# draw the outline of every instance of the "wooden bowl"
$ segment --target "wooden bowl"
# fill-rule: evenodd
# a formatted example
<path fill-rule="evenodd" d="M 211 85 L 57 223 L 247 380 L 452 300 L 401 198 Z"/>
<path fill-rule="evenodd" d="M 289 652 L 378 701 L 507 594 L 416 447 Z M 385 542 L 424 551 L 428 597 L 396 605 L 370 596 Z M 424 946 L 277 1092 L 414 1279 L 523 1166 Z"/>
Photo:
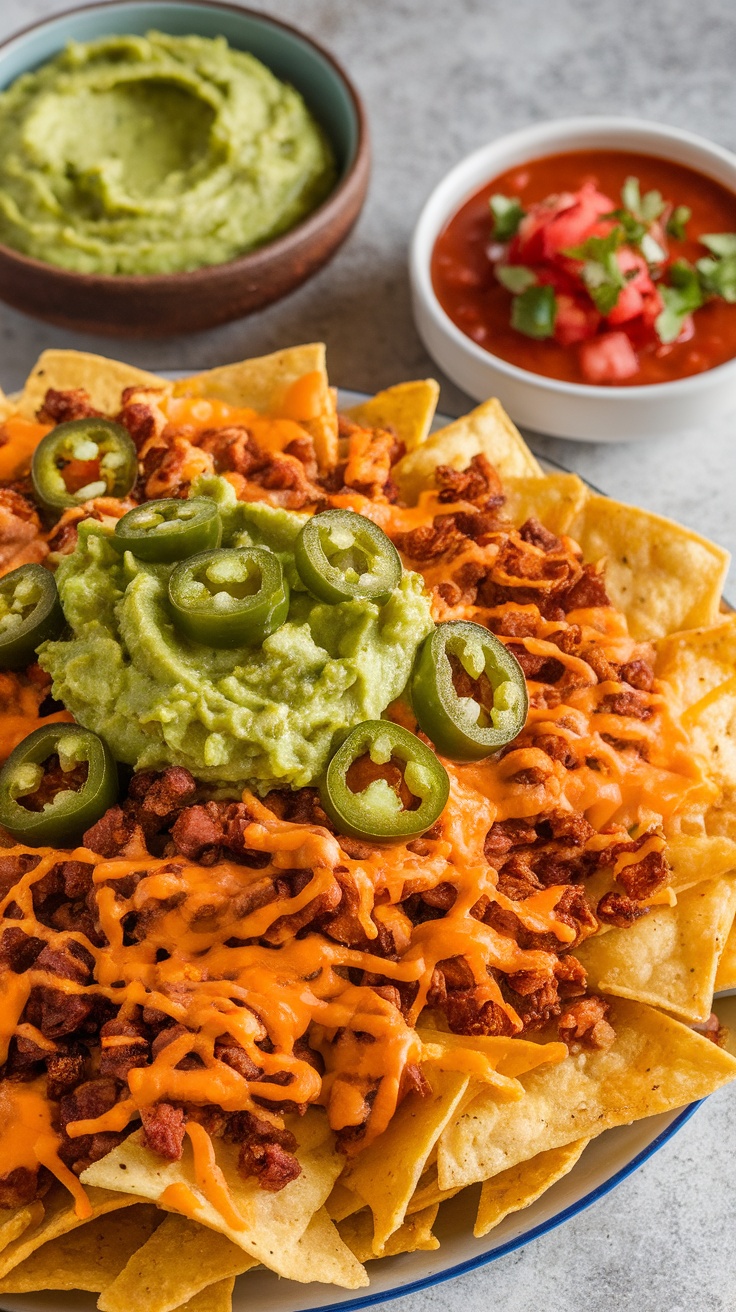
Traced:
<path fill-rule="evenodd" d="M 0 88 L 9 86 L 20 74 L 52 58 L 70 40 L 84 41 L 120 33 L 143 34 L 152 28 L 176 35 L 225 36 L 232 47 L 249 50 L 279 77 L 297 87 L 333 144 L 340 174 L 336 186 L 318 208 L 287 233 L 253 251 L 228 262 L 179 273 L 141 276 L 81 274 L 30 258 L 0 243 L 0 298 L 13 307 L 42 320 L 75 330 L 129 337 L 169 336 L 206 329 L 247 315 L 291 292 L 327 263 L 351 231 L 364 204 L 370 172 L 370 146 L 365 111 L 350 78 L 330 53 L 293 27 L 261 13 L 210 0 L 150 2 L 146 0 L 117 0 L 71 10 L 36 24 L 0 44 Z"/>

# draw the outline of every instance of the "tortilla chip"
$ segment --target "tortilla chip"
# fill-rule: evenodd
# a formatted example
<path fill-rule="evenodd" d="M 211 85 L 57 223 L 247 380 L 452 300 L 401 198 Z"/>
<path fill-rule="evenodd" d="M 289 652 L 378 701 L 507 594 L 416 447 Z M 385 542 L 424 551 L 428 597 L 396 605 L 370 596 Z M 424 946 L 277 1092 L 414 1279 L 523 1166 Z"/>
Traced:
<path fill-rule="evenodd" d="M 224 1235 L 215 1233 L 197 1222 L 176 1214 L 168 1214 L 159 1227 L 130 1257 L 115 1279 L 108 1283 L 98 1302 L 100 1312 L 128 1312 L 132 1308 L 145 1308 L 147 1312 L 171 1312 L 220 1279 L 239 1275 L 257 1265 L 256 1261 Z"/>
<path fill-rule="evenodd" d="M 174 386 L 174 396 L 207 396 L 220 399 L 231 405 L 251 408 L 263 414 L 277 415 L 290 386 L 306 374 L 317 373 L 322 376 L 323 408 L 320 416 L 299 421 L 313 438 L 318 462 L 322 471 L 332 468 L 337 460 L 337 418 L 334 394 L 329 387 L 326 369 L 326 349 L 323 343 L 314 343 L 285 349 L 268 355 L 223 366 L 177 381 Z"/>
<path fill-rule="evenodd" d="M 724 947 L 717 969 L 714 990 L 717 992 L 729 989 L 736 989 L 736 920 L 732 926 Z"/>
<path fill-rule="evenodd" d="M 612 603 L 626 614 L 631 632 L 637 638 L 657 638 L 675 631 L 712 623 L 716 620 L 730 557 L 725 550 L 673 521 L 647 511 L 593 493 L 586 500 L 579 514 L 570 526 L 569 533 L 579 544 L 587 561 L 606 560 L 606 588 Z"/>
<path fill-rule="evenodd" d="M 372 1210 L 375 1229 L 374 1252 L 379 1253 L 384 1247 L 390 1235 L 400 1226 L 430 1154 L 442 1131 L 456 1113 L 469 1083 L 469 1076 L 450 1071 L 443 1071 L 427 1063 L 422 1069 L 431 1086 L 431 1093 L 424 1098 L 413 1093 L 405 1098 L 385 1131 L 350 1163 L 343 1179 L 344 1184 L 355 1192 Z"/>
<path fill-rule="evenodd" d="M 475 1238 L 483 1237 L 509 1214 L 519 1211 L 533 1203 L 557 1181 L 565 1176 L 574 1167 L 590 1140 L 583 1138 L 560 1147 L 547 1150 L 527 1161 L 521 1162 L 483 1183 L 474 1230 Z"/>
<path fill-rule="evenodd" d="M 59 1185 L 54 1185 L 43 1200 L 44 1212 L 39 1224 L 26 1230 L 0 1253 L 0 1278 L 4 1277 L 43 1245 L 83 1226 L 110 1212 L 136 1204 L 139 1199 L 120 1191 L 113 1191 L 103 1188 L 90 1188 L 86 1190 L 92 1210 L 91 1218 L 80 1218 L 76 1215 L 74 1200 L 69 1192 Z"/>
<path fill-rule="evenodd" d="M 511 476 L 542 476 L 541 468 L 497 399 L 491 399 L 430 437 L 419 447 L 394 465 L 392 476 L 398 487 L 402 498 L 407 504 L 415 504 L 421 492 L 434 485 L 434 471 L 438 465 L 445 464 L 457 469 L 465 469 L 475 454 L 484 453 L 504 479 Z"/>
<path fill-rule="evenodd" d="M 355 422 L 365 427 L 391 429 L 404 444 L 408 453 L 423 444 L 428 437 L 439 397 L 439 384 L 432 378 L 401 383 L 380 392 L 368 400 L 350 408 L 346 413 Z"/>
<path fill-rule="evenodd" d="M 589 982 L 593 988 L 660 1007 L 690 1022 L 705 1022 L 711 1010 L 717 965 L 736 912 L 736 878 L 703 882 L 679 895 L 675 907 L 657 907 L 628 928 L 611 930 L 582 944 L 576 954 L 588 973 Z"/>
<path fill-rule="evenodd" d="M 445 1201 L 453 1197 L 460 1191 L 460 1186 L 449 1190 L 440 1190 L 437 1175 L 437 1165 L 436 1160 L 424 1172 L 407 1209 L 407 1216 L 411 1216 L 416 1212 Z"/>
<path fill-rule="evenodd" d="M 416 1029 L 424 1044 L 439 1043 L 447 1049 L 465 1049 L 483 1054 L 493 1065 L 497 1073 L 505 1079 L 514 1079 L 542 1065 L 564 1061 L 567 1057 L 567 1047 L 561 1042 L 535 1042 L 515 1037 L 479 1036 L 460 1035 L 427 1027 L 423 1024 Z M 498 1088 L 494 1087 L 493 1094 L 498 1100 Z"/>
<path fill-rule="evenodd" d="M 10 415 L 17 412 L 17 402 L 12 401 L 0 388 L 0 424 Z"/>
<path fill-rule="evenodd" d="M 323 1207 L 315 1214 L 296 1248 L 301 1273 L 298 1278 L 305 1283 L 316 1281 L 335 1284 L 351 1289 L 365 1287 L 370 1283 L 364 1268 L 341 1238 L 338 1230 Z"/>
<path fill-rule="evenodd" d="M 299 1242 L 314 1215 L 328 1197 L 345 1160 L 335 1151 L 326 1118 L 318 1111 L 294 1122 L 293 1127 L 299 1145 L 297 1155 L 302 1167 L 301 1175 L 276 1194 L 261 1189 L 254 1178 L 244 1179 L 237 1168 L 238 1146 L 215 1141 L 216 1160 L 225 1175 L 235 1206 L 245 1220 L 244 1228 L 233 1228 L 202 1194 L 196 1182 L 190 1143 L 186 1142 L 180 1162 L 166 1162 L 144 1146 L 140 1130 L 83 1173 L 83 1182 L 119 1188 L 167 1206 L 161 1196 L 173 1184 L 184 1184 L 197 1201 L 197 1221 L 223 1234 L 251 1256 L 279 1274 L 302 1282 L 314 1277 L 305 1274 L 305 1258 Z M 315 1242 L 325 1243 L 325 1259 L 335 1257 L 332 1235 L 323 1225 L 315 1233 Z M 356 1274 L 347 1262 L 343 1273 L 349 1282 Z M 338 1270 L 339 1263 L 332 1261 L 333 1270 Z"/>
<path fill-rule="evenodd" d="M 674 890 L 683 890 L 702 881 L 718 878 L 736 869 L 736 840 L 725 835 L 683 834 L 669 837 L 665 826 L 665 833 L 668 839 L 666 853 L 671 868 L 670 885 Z"/>
<path fill-rule="evenodd" d="M 42 1201 L 37 1200 L 27 1205 L 14 1209 L 0 1209 L 0 1252 L 32 1226 L 38 1226 L 43 1219 L 44 1209 Z"/>
<path fill-rule="evenodd" d="M 533 516 L 552 532 L 559 535 L 568 533 L 571 524 L 578 515 L 585 501 L 590 494 L 582 480 L 576 474 L 552 473 L 543 477 L 521 476 L 504 477 L 503 489 L 507 499 L 502 510 L 518 528 Z"/>
<path fill-rule="evenodd" d="M 342 1180 L 338 1179 L 335 1184 L 325 1206 L 329 1216 L 334 1221 L 339 1222 L 365 1207 L 365 1201 L 345 1185 Z"/>
<path fill-rule="evenodd" d="M 177 1312 L 231 1312 L 232 1306 L 232 1300 L 235 1278 L 231 1277 L 217 1281 L 194 1296 L 179 1308 Z M 132 1305 L 136 1307 L 140 1305 Z"/>
<path fill-rule="evenodd" d="M 42 353 L 27 380 L 17 405 L 17 413 L 32 420 L 42 404 L 48 387 L 58 390 L 84 388 L 89 395 L 93 406 L 105 414 L 114 416 L 120 410 L 122 389 L 131 386 L 170 387 L 168 383 L 155 375 L 123 362 L 112 360 L 91 353 L 51 348 Z"/>
<path fill-rule="evenodd" d="M 610 1018 L 616 1032 L 616 1043 L 607 1051 L 584 1051 L 570 1056 L 560 1065 L 535 1071 L 522 1078 L 526 1093 L 521 1102 L 500 1104 L 489 1094 L 483 1091 L 454 1123 L 440 1137 L 438 1153 L 438 1183 L 443 1190 L 488 1179 L 539 1153 L 644 1117 L 671 1110 L 705 1096 L 736 1077 L 736 1059 L 680 1022 L 641 1003 L 614 998 Z"/>
<path fill-rule="evenodd" d="M 67 1290 L 76 1289 L 99 1293 L 115 1278 L 135 1251 L 144 1245 L 161 1220 L 162 1214 L 154 1207 L 147 1204 L 137 1204 L 116 1215 L 103 1216 L 44 1244 L 0 1281 L 0 1293 L 20 1293 L 45 1290 Z"/>
<path fill-rule="evenodd" d="M 366 1262 L 377 1257 L 395 1256 L 420 1250 L 433 1251 L 439 1248 L 439 1242 L 432 1232 L 438 1209 L 438 1203 L 415 1213 L 391 1235 L 380 1252 L 374 1250 L 373 1218 L 370 1210 L 366 1209 L 342 1222 L 338 1228 L 342 1238 L 359 1262 Z"/>

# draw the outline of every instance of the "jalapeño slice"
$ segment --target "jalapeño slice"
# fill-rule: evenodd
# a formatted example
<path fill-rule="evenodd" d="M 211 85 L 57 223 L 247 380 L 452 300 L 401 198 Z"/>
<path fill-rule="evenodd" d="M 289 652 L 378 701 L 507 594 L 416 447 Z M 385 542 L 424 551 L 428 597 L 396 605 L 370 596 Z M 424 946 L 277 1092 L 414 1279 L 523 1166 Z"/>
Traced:
<path fill-rule="evenodd" d="M 40 564 L 27 563 L 10 572 L 0 580 L 0 669 L 20 669 L 31 663 L 40 644 L 47 639 L 57 637 L 65 623 L 54 575 Z"/>
<path fill-rule="evenodd" d="M 402 566 L 398 551 L 383 531 L 366 517 L 350 510 L 333 509 L 314 515 L 304 526 L 295 544 L 295 563 L 303 583 L 318 599 L 332 604 L 353 599 L 369 600 L 381 604 L 388 599 L 401 580 Z"/>
<path fill-rule="evenodd" d="M 420 739 L 404 728 L 389 721 L 365 721 L 353 729 L 331 759 L 320 791 L 322 804 L 340 834 L 374 840 L 404 840 L 421 834 L 437 820 L 445 806 L 449 795 L 449 779 L 446 771 L 434 754 Z M 353 788 L 349 779 L 351 768 L 363 758 L 369 769 L 364 773 L 374 775 L 364 787 Z M 403 776 L 399 789 L 378 771 L 370 769 L 371 765 L 392 768 L 392 773 Z M 406 793 L 418 803 L 413 809 L 404 805 L 401 792 Z"/>
<path fill-rule="evenodd" d="M 14 838 L 30 845 L 71 845 L 78 842 L 85 830 L 95 823 L 116 800 L 118 789 L 116 766 L 108 748 L 96 734 L 75 724 L 54 723 L 35 730 L 14 749 L 0 772 L 0 822 Z"/>
<path fill-rule="evenodd" d="M 127 430 L 121 425 L 103 418 L 91 417 L 59 424 L 43 437 L 34 451 L 31 473 L 36 497 L 49 510 L 60 511 L 98 497 L 108 496 L 123 498 L 131 491 L 137 479 L 138 465 L 136 448 Z"/>
<path fill-rule="evenodd" d="M 187 500 L 168 498 L 146 502 L 129 511 L 116 523 L 113 541 L 117 549 L 130 551 L 139 559 L 153 563 L 169 563 L 189 558 L 195 554 L 218 547 L 222 536 L 222 525 L 216 504 L 208 498 L 194 498 Z"/>
<path fill-rule="evenodd" d="M 486 628 L 468 621 L 452 621 L 438 624 L 421 646 L 412 678 L 411 699 L 419 725 L 443 755 L 455 760 L 477 760 L 497 751 L 518 736 L 524 726 L 528 708 L 528 697 L 524 673 L 514 655 Z"/>
<path fill-rule="evenodd" d="M 289 605 L 289 588 L 277 556 L 266 548 L 247 547 L 204 551 L 177 565 L 169 580 L 169 601 L 175 626 L 189 639 L 207 646 L 223 648 L 258 645 L 285 622 Z"/>

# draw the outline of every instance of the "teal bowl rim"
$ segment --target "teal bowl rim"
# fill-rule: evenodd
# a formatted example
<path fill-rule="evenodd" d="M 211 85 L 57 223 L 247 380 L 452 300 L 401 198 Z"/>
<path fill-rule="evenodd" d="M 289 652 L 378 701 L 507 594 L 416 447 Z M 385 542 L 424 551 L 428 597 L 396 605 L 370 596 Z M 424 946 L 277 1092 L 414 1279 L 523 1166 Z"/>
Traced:
<path fill-rule="evenodd" d="M 104 274 L 76 272 L 26 255 L 0 241 L 0 255 L 36 272 L 44 272 L 57 279 L 69 279 L 69 285 L 93 284 L 103 290 L 108 287 L 151 288 L 185 284 L 194 288 L 220 270 L 244 271 L 252 264 L 254 272 L 267 253 L 269 259 L 290 255 L 295 243 L 306 242 L 338 217 L 356 188 L 365 192 L 371 165 L 370 136 L 366 111 L 360 94 L 343 65 L 324 45 L 294 25 L 260 10 L 222 0 L 155 0 L 159 7 L 183 10 L 200 7 L 244 17 L 284 32 L 298 43 L 311 48 L 330 66 L 345 89 L 354 115 L 355 129 L 355 144 L 352 157 L 346 164 L 338 183 L 318 207 L 292 228 L 275 238 L 231 260 L 190 270 L 164 274 Z M 0 42 L 0 61 L 9 48 L 16 44 L 21 45 L 31 34 L 74 16 L 112 10 L 119 7 L 143 7 L 154 0 L 94 0 L 88 4 L 79 5 L 43 17 L 10 34 Z M 323 122 L 324 130 L 330 135 L 328 126 Z"/>

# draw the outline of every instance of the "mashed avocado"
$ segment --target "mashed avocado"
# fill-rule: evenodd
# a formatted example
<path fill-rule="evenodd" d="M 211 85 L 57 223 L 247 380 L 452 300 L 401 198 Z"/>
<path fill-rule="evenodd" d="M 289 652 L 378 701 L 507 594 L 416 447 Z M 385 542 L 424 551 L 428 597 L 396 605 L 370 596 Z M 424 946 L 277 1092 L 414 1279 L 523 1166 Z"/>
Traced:
<path fill-rule="evenodd" d="M 224 526 L 223 546 L 265 545 L 278 555 L 292 590 L 288 620 L 257 649 L 217 650 L 190 642 L 174 630 L 167 608 L 167 580 L 172 566 L 145 565 L 127 553 L 123 558 L 110 543 L 110 530 L 91 520 L 81 524 L 76 551 L 60 563 L 56 578 L 72 638 L 43 644 L 38 659 L 53 678 L 53 692 L 83 725 L 103 735 L 118 759 L 138 768 L 184 765 L 199 779 L 220 785 L 250 785 L 262 793 L 277 785 L 309 785 L 324 769 L 336 737 L 366 719 L 376 719 L 405 688 L 419 644 L 433 626 L 421 576 L 405 571 L 399 586 L 383 606 L 359 600 L 332 605 L 319 602 L 304 590 L 294 565 L 293 544 L 306 517 L 259 503 L 238 502 L 228 481 L 212 476 L 199 480 L 191 491 L 217 500 Z"/>
<path fill-rule="evenodd" d="M 327 140 L 299 94 L 249 54 L 230 48 L 223 38 L 181 37 L 152 32 L 145 37 L 123 36 L 71 44 L 52 61 L 24 75 L 0 96 L 0 240 L 27 255 L 77 272 L 111 274 L 171 273 L 227 261 L 291 228 L 319 204 L 336 182 L 335 160 Z"/>

